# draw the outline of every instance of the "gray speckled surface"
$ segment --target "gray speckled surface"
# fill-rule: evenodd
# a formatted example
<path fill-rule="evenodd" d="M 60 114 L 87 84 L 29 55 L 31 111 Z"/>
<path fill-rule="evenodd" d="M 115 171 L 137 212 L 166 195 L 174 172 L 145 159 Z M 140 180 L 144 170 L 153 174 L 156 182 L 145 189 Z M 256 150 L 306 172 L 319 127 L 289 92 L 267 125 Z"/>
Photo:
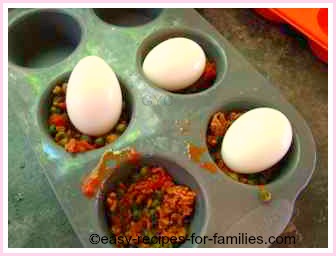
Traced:
<path fill-rule="evenodd" d="M 276 86 L 278 86 L 284 95 L 297 109 L 304 117 L 312 129 L 318 149 L 318 158 L 317 167 L 311 182 L 297 200 L 292 224 L 289 225 L 288 232 L 297 233 L 297 245 L 277 245 L 281 247 L 327 247 L 327 136 L 327 98 L 328 94 L 327 81 L 327 66 L 315 59 L 302 41 L 283 34 L 279 26 L 267 22 L 247 9 L 207 9 L 200 11 L 210 23 L 214 25 L 250 62 Z M 18 127 L 14 125 L 16 117 L 11 114 L 12 109 L 9 105 L 9 211 L 9 247 L 77 247 L 81 246 L 69 224 L 37 162 L 30 151 L 18 152 L 16 148 L 27 148 L 18 145 L 27 143 Z"/>

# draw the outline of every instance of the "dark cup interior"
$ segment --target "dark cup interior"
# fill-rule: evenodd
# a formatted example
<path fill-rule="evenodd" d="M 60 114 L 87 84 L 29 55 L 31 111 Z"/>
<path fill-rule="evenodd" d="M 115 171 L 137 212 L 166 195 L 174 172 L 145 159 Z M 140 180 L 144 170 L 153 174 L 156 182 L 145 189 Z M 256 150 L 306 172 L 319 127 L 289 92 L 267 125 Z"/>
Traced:
<path fill-rule="evenodd" d="M 159 16 L 162 10 L 160 9 L 135 8 L 96 8 L 98 9 L 93 9 L 95 13 L 100 19 L 106 23 L 113 25 L 124 27 L 138 26 L 143 25 L 150 22 Z"/>
<path fill-rule="evenodd" d="M 16 65 L 31 68 L 35 68 L 48 67 L 68 57 L 76 48 L 80 43 L 82 32 L 79 23 L 71 16 L 62 12 L 54 10 L 37 10 L 16 20 L 9 28 L 9 37 L 8 41 L 9 51 L 9 60 Z"/>

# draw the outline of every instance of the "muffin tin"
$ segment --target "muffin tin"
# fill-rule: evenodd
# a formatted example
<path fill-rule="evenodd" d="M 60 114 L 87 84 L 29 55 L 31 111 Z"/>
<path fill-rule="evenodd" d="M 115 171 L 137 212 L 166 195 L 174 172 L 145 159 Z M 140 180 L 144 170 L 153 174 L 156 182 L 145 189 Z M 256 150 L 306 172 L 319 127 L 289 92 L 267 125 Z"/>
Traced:
<path fill-rule="evenodd" d="M 116 10 L 72 9 L 17 9 L 9 12 L 9 107 L 13 108 L 20 119 L 20 123 L 59 201 L 84 247 L 111 247 L 111 244 L 90 244 L 89 239 L 90 234 L 109 235 L 100 197 L 110 183 L 127 176 L 127 169 L 123 169 L 103 184 L 95 199 L 88 199 L 81 194 L 81 181 L 95 167 L 103 153 L 108 150 L 121 150 L 128 147 L 133 147 L 142 154 L 142 161 L 157 163 L 167 168 L 169 173 L 179 182 L 191 186 L 197 193 L 196 211 L 189 231 L 199 236 L 228 235 L 237 235 L 241 232 L 266 238 L 271 235 L 276 236 L 282 232 L 290 219 L 295 201 L 299 193 L 307 184 L 314 170 L 316 159 L 315 144 L 310 130 L 303 118 L 290 103 L 235 50 L 231 44 L 195 11 L 191 9 L 150 9 Z M 249 109 L 261 106 L 273 107 L 283 112 L 292 123 L 294 136 L 293 145 L 277 179 L 264 187 L 272 194 L 272 201 L 266 204 L 259 200 L 259 187 L 239 183 L 231 179 L 218 169 L 214 174 L 189 159 L 187 148 L 189 143 L 206 148 L 206 132 L 210 116 L 218 110 Z M 103 148 L 75 155 L 66 152 L 52 140 L 47 131 L 46 123 L 49 93 L 56 81 L 65 81 L 78 60 L 88 55 L 96 55 L 101 57 L 113 68 L 121 83 L 131 116 L 129 127 L 116 142 Z M 146 54 L 154 45 L 172 36 L 185 36 L 198 42 L 209 56 L 216 61 L 218 74 L 215 83 L 212 87 L 202 92 L 190 94 L 176 94 L 157 88 L 145 78 L 141 69 L 141 64 Z M 181 247 L 268 247 L 268 244 L 193 244 L 188 241 Z M 214 162 L 207 151 L 201 156 L 201 162 Z"/>

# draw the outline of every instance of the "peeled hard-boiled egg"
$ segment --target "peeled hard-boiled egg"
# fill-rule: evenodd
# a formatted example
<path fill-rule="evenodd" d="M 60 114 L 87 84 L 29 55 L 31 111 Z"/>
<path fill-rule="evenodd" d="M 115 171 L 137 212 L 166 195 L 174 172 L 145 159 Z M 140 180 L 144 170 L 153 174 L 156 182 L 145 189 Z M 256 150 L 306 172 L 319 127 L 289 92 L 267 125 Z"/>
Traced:
<path fill-rule="evenodd" d="M 204 71 L 206 63 L 206 56 L 200 45 L 190 39 L 181 37 L 175 37 L 162 42 L 153 48 L 146 56 L 143 63 L 143 71 L 147 78 L 157 86 L 170 91 L 180 90 L 192 85 L 194 83 L 199 79 Z"/>
<path fill-rule="evenodd" d="M 67 112 L 71 122 L 78 130 L 87 135 L 98 136 L 108 132 L 116 125 L 120 117 L 122 109 L 122 95 L 120 85 L 114 72 L 108 64 L 102 59 L 96 56 L 87 56 L 80 60 L 74 68 L 70 76 L 68 83 L 66 97 Z"/>
<path fill-rule="evenodd" d="M 292 128 L 290 122 L 284 114 L 277 110 L 270 108 L 256 108 L 243 114 L 235 121 L 232 124 L 227 131 L 223 139 L 222 144 L 221 153 L 223 160 L 228 167 L 234 171 L 240 173 L 258 173 L 271 167 L 282 159 L 288 151 L 292 141 Z"/>

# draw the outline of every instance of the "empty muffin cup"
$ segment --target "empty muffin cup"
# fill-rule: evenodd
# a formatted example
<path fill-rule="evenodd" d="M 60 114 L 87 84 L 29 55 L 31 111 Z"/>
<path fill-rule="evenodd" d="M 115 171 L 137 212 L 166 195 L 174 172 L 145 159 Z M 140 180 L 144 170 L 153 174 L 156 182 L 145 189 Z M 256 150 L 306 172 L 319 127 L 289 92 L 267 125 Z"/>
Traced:
<path fill-rule="evenodd" d="M 36 10 L 21 17 L 9 26 L 8 38 L 9 54 L 9 61 L 12 63 L 22 67 L 31 68 L 42 68 L 51 66 L 67 58 L 77 47 L 81 40 L 82 34 L 82 30 L 80 25 L 74 17 L 64 12 L 55 10 Z"/>
<path fill-rule="evenodd" d="M 122 27 L 126 27 L 139 26 L 144 25 L 154 20 L 161 14 L 162 10 L 153 8 L 152 9 L 148 8 L 97 8 L 93 9 L 94 13 L 103 21 L 108 24 Z"/>

